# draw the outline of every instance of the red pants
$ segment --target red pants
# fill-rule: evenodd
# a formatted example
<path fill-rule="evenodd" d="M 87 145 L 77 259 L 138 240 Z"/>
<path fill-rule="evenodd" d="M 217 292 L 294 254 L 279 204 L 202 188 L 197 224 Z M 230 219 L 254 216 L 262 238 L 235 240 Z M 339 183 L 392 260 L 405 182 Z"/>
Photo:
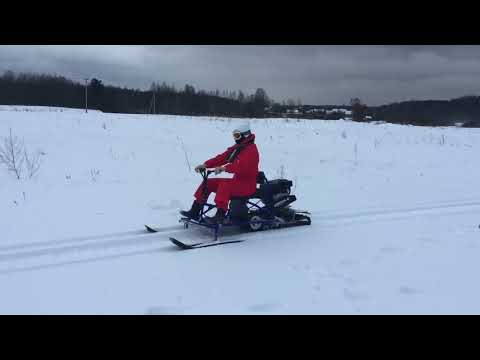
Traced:
<path fill-rule="evenodd" d="M 217 179 L 207 179 L 207 187 L 206 198 L 204 199 L 202 195 L 203 187 L 202 183 L 197 190 L 194 195 L 197 201 L 197 202 L 204 203 L 212 192 L 216 193 L 215 199 L 215 203 L 218 208 L 223 208 L 226 212 L 228 209 L 228 205 L 231 197 L 242 197 L 252 195 L 256 189 L 246 192 L 240 188 L 237 184 L 238 182 L 232 179 L 215 178 Z"/>

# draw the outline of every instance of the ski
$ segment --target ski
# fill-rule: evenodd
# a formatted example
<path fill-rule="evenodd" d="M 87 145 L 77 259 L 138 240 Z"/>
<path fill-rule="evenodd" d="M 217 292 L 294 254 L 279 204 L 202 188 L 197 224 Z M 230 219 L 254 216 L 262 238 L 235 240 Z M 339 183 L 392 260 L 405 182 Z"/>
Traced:
<path fill-rule="evenodd" d="M 158 231 L 151 227 L 147 225 L 145 225 L 146 230 L 150 233 L 154 233 L 158 232 Z"/>
<path fill-rule="evenodd" d="M 239 243 L 244 241 L 246 240 L 236 240 L 216 241 L 212 241 L 200 242 L 191 244 L 187 244 L 177 239 L 170 237 L 170 241 L 181 249 L 183 250 L 187 250 L 206 247 L 217 246 L 227 244 L 235 243 Z"/>

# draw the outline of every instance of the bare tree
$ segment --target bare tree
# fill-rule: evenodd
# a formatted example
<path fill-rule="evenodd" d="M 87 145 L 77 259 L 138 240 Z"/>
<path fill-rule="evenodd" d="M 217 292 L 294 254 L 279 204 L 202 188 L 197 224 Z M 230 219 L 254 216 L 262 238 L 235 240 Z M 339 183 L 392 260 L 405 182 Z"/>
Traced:
<path fill-rule="evenodd" d="M 295 106 L 295 100 L 289 98 L 287 101 L 287 105 L 290 106 Z"/>
<path fill-rule="evenodd" d="M 190 173 L 191 171 L 191 167 L 189 159 L 187 152 L 185 148 L 185 146 L 181 137 L 177 136 L 177 138 L 181 144 L 183 152 L 184 152 L 185 157 L 185 161 L 189 170 Z"/>
<path fill-rule="evenodd" d="M 4 138 L 4 142 L 3 146 L 4 147 L 0 146 L 0 163 L 6 165 L 8 170 L 14 172 L 18 180 L 22 179 L 21 178 L 22 168 L 24 160 L 24 151 L 23 142 L 16 136 L 12 135 L 12 131 L 10 127 L 9 137 Z"/>
<path fill-rule="evenodd" d="M 367 114 L 368 108 L 359 98 L 355 98 L 351 99 L 350 104 L 352 108 L 352 117 L 353 121 L 357 121 L 359 122 L 364 121 Z"/>
<path fill-rule="evenodd" d="M 40 156 L 44 154 L 39 152 L 32 154 L 28 154 L 26 147 L 24 146 L 24 142 L 12 134 L 12 130 L 10 128 L 9 136 L 4 138 L 3 142 L 3 146 L 0 146 L 0 164 L 4 164 L 8 170 L 14 173 L 18 180 L 20 180 L 25 169 L 30 180 L 39 171 L 41 163 Z"/>
<path fill-rule="evenodd" d="M 28 175 L 30 179 L 37 173 L 40 168 L 41 163 L 40 160 L 40 154 L 38 153 L 30 155 L 29 156 L 25 148 L 24 150 L 24 156 L 26 168 Z"/>

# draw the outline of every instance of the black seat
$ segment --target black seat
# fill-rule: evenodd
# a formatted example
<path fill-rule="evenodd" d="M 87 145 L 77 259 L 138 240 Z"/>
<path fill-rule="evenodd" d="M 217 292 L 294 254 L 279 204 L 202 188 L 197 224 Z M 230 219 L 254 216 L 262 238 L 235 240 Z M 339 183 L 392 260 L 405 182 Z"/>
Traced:
<path fill-rule="evenodd" d="M 259 171 L 257 177 L 257 184 L 263 185 L 264 184 L 268 181 L 263 171 Z"/>

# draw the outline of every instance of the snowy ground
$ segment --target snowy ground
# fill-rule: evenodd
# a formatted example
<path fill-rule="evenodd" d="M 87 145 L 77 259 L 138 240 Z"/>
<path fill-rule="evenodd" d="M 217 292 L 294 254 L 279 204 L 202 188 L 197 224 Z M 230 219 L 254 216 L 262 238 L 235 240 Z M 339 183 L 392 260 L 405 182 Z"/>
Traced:
<path fill-rule="evenodd" d="M 166 116 L 107 114 L 66 109 L 0 106 L 0 137 L 8 136 L 9 129 L 23 139 L 29 152 L 42 151 L 42 165 L 36 178 L 19 180 L 0 166 L 0 314 L 434 314 L 480 313 L 480 290 L 476 284 L 480 266 L 480 170 L 478 164 L 480 145 L 480 130 L 363 124 L 341 121 L 253 120 L 252 124 L 261 154 L 261 167 L 269 178 L 283 176 L 294 181 L 294 192 L 298 198 L 293 207 L 312 211 L 312 226 L 242 235 L 248 242 L 190 251 L 178 251 L 168 240 L 169 235 L 186 236 L 198 234 L 192 228 L 187 235 L 178 225 L 178 210 L 191 204 L 192 194 L 200 179 L 191 168 L 232 144 L 231 133 L 236 120 Z M 142 224 L 151 224 L 164 229 L 159 234 L 145 234 Z"/>

